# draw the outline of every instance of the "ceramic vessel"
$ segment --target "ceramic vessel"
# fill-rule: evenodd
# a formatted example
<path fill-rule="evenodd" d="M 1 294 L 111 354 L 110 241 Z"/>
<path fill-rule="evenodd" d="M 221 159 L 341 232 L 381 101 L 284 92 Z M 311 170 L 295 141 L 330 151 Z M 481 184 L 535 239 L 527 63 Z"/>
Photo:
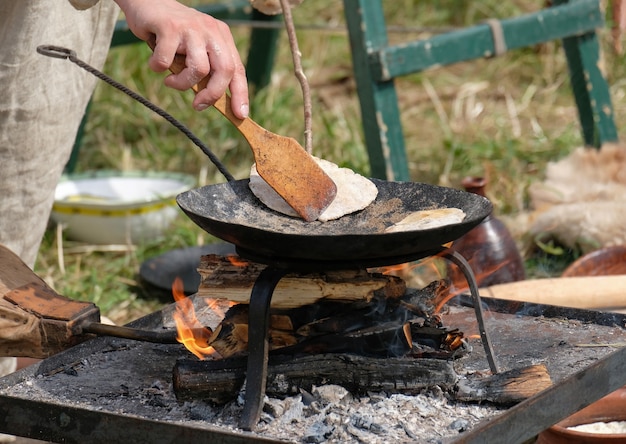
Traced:
<path fill-rule="evenodd" d="M 589 253 L 581 257 L 570 265 L 562 274 L 563 277 L 588 276 L 601 276 L 626 274 L 626 245 L 618 245 L 616 246 L 606 247 Z"/>
<path fill-rule="evenodd" d="M 177 206 L 175 199 L 178 194 L 191 189 L 195 183 L 194 177 L 184 174 L 165 172 L 127 171 L 95 171 L 64 176 L 56 187 L 55 196 L 51 217 L 54 222 L 63 226 L 68 239 L 95 244 L 131 244 L 157 240 L 181 213 Z"/>
<path fill-rule="evenodd" d="M 590 444 L 595 443 L 599 444 L 606 443 L 615 444 L 622 443 L 626 443 L 626 433 L 616 434 L 608 434 L 590 433 L 571 430 L 568 427 L 599 422 L 626 421 L 626 388 L 621 388 L 554 425 L 540 434 L 536 442 L 538 444 Z"/>
<path fill-rule="evenodd" d="M 491 213 L 476 227 L 453 243 L 451 248 L 461 254 L 469 263 L 475 275 L 478 286 L 483 287 L 503 283 L 524 280 L 525 276 L 524 264 L 516 244 L 505 224 Z M 487 179 L 479 177 L 467 177 L 461 182 L 466 191 L 483 196 L 487 185 Z M 458 289 L 467 287 L 466 279 L 455 265 L 448 264 L 448 276 L 454 285 Z"/>

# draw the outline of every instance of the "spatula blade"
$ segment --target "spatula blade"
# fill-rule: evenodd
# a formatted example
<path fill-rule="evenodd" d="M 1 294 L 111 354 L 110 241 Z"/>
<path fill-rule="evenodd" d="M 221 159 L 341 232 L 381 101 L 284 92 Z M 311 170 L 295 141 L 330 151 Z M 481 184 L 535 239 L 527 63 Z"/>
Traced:
<path fill-rule="evenodd" d="M 298 214 L 305 221 L 315 221 L 333 201 L 337 193 L 336 185 L 317 163 L 298 143 L 295 139 L 276 135 L 268 132 L 266 149 L 254 150 L 257 172 Z"/>

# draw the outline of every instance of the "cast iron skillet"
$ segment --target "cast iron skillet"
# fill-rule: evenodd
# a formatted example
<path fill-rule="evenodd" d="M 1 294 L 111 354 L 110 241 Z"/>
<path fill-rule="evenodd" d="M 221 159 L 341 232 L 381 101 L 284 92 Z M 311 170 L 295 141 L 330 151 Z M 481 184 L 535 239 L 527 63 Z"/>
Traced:
<path fill-rule="evenodd" d="M 482 196 L 455 189 L 413 182 L 394 182 L 372 179 L 379 191 L 376 200 L 364 210 L 327 222 L 308 222 L 280 214 L 266 207 L 249 191 L 248 178 L 194 189 L 180 194 L 177 198 L 178 205 L 195 223 L 209 233 L 242 249 L 264 257 L 311 261 L 378 261 L 382 263 L 389 257 L 389 264 L 397 263 L 391 259 L 440 249 L 441 245 L 458 238 L 480 223 L 493 210 L 490 201 Z M 412 212 L 420 210 L 453 207 L 463 210 L 466 215 L 463 222 L 433 229 L 394 233 L 384 233 L 385 228 L 401 220 Z"/>

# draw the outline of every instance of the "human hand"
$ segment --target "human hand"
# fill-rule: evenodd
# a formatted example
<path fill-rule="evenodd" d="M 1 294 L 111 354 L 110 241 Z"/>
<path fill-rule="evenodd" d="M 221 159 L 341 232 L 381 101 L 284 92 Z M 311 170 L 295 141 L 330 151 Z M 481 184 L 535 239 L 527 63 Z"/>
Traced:
<path fill-rule="evenodd" d="M 231 102 L 235 115 L 240 118 L 247 118 L 249 107 L 248 90 L 245 70 L 229 28 L 226 24 L 208 15 L 183 5 L 175 0 L 115 0 L 124 13 L 130 30 L 138 37 L 146 41 L 156 36 L 156 45 L 149 63 L 150 68 L 157 72 L 166 71 L 172 64 L 176 53 L 185 54 L 186 66 L 180 73 L 168 75 L 164 82 L 166 86 L 180 90 L 186 90 L 197 84 L 203 78 L 210 75 L 207 86 L 195 95 L 193 105 L 196 110 L 202 110 L 212 105 L 230 88 Z"/>

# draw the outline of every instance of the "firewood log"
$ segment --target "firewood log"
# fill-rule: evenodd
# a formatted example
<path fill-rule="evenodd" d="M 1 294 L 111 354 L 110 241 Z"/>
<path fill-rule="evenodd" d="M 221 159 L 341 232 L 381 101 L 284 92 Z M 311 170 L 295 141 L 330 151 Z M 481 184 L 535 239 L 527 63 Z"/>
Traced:
<path fill-rule="evenodd" d="M 440 356 L 449 357 L 450 353 L 461 346 L 462 333 L 444 329 L 440 318 L 431 316 L 432 310 L 431 300 L 441 288 L 441 281 L 436 281 L 423 289 L 407 291 L 402 298 L 386 298 L 378 296 L 371 300 L 343 301 L 324 299 L 316 303 L 289 309 L 271 309 L 268 336 L 270 350 L 286 349 L 282 353 L 296 354 L 305 353 L 346 353 L 355 352 L 372 356 L 396 356 L 415 352 L 431 357 Z M 227 358 L 247 353 L 248 343 L 248 317 L 249 305 L 241 303 L 230 307 L 217 327 L 213 331 L 207 342 L 223 357 Z"/>
<path fill-rule="evenodd" d="M 518 369 L 514 369 L 485 377 L 475 375 L 460 379 L 455 390 L 455 400 L 481 402 L 486 401 L 502 405 L 512 405 L 531 397 L 552 385 L 552 381 L 545 365 L 541 364 Z"/>
<path fill-rule="evenodd" d="M 425 388 L 439 386 L 445 390 L 451 389 L 457 380 L 457 376 L 450 361 L 429 359 L 395 358 L 380 359 L 347 354 L 325 354 L 296 357 L 291 359 L 275 356 L 269 359 L 266 393 L 271 396 L 285 396 L 299 393 L 300 389 L 309 391 L 314 386 L 325 384 L 341 385 L 353 393 L 364 393 L 368 391 L 384 391 L 390 393 L 416 393 Z M 175 394 L 179 400 L 202 399 L 217 403 L 224 403 L 236 397 L 245 380 L 245 359 L 227 359 L 229 360 L 203 361 L 180 360 L 176 363 L 173 374 L 173 379 Z"/>
<path fill-rule="evenodd" d="M 282 278 L 273 292 L 272 307 L 281 308 L 291 308 L 314 303 L 321 299 L 354 300 L 369 300 L 376 295 L 383 295 L 387 297 L 401 297 L 406 289 L 406 284 L 401 278 L 375 273 L 369 273 L 363 270 L 339 270 L 316 273 L 291 273 Z M 259 274 L 266 266 L 261 264 L 250 262 L 234 256 L 207 255 L 202 257 L 198 270 L 201 280 L 197 294 L 202 297 L 221 298 L 236 302 L 248 302 L 253 285 Z"/>

